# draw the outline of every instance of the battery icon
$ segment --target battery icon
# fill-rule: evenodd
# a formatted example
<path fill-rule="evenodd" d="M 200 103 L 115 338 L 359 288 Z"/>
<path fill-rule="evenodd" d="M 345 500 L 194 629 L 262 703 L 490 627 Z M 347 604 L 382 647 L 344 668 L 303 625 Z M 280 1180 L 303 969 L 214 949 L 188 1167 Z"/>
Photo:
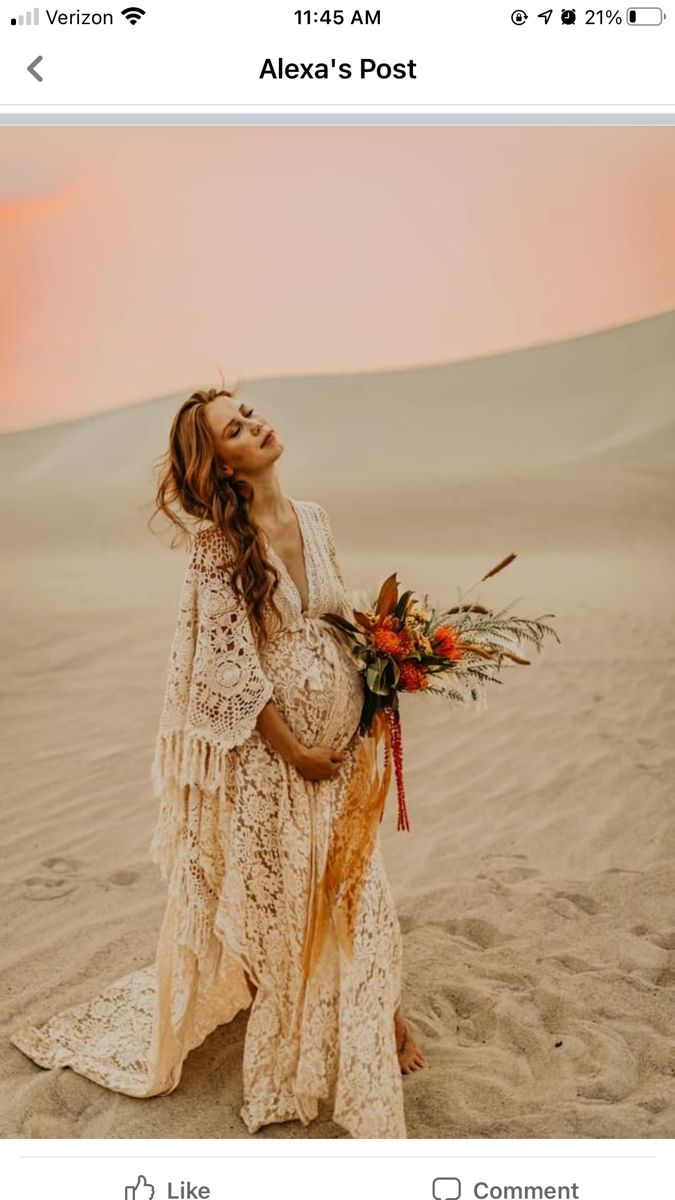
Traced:
<path fill-rule="evenodd" d="M 663 11 L 657 7 L 641 7 L 627 9 L 627 23 L 630 25 L 660 25 L 663 21 Z"/>

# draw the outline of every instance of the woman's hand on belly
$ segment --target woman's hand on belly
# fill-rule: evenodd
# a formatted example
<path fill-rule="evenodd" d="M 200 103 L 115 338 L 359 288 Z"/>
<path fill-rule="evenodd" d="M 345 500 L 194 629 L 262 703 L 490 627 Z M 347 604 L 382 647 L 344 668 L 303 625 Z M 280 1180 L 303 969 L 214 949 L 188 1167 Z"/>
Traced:
<path fill-rule="evenodd" d="M 317 745 L 309 748 L 301 746 L 292 760 L 292 764 L 306 780 L 318 781 L 334 777 L 338 772 L 347 755 L 347 751 L 339 751 L 323 745 Z"/>

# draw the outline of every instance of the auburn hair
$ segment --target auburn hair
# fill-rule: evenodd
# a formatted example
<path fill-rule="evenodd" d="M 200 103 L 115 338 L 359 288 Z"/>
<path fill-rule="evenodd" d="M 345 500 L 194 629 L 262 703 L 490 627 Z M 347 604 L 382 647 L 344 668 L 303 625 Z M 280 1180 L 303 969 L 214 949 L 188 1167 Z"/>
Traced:
<path fill-rule="evenodd" d="M 168 448 L 155 464 L 156 490 L 153 509 L 148 526 L 161 511 L 175 527 L 171 545 L 190 543 L 193 530 L 186 517 L 209 522 L 222 531 L 235 553 L 230 578 L 235 594 L 245 604 L 255 637 L 260 647 L 268 641 L 270 633 L 265 624 L 265 607 L 268 602 L 281 623 L 281 613 L 273 598 L 280 581 L 278 569 L 266 558 L 260 528 L 249 514 L 254 490 L 248 482 L 225 474 L 206 416 L 207 405 L 219 395 L 234 397 L 239 389 L 209 388 L 196 390 L 179 405 L 170 427 Z"/>

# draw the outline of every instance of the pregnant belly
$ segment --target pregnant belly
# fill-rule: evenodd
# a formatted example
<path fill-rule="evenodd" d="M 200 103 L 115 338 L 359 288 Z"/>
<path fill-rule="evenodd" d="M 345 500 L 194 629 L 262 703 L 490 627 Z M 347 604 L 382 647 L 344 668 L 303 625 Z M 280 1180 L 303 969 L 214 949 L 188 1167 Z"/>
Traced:
<path fill-rule="evenodd" d="M 331 627 L 316 619 L 309 618 L 292 629 L 283 630 L 265 650 L 262 666 L 274 687 L 273 700 L 296 737 L 306 746 L 321 744 L 336 749 L 345 749 L 357 729 L 362 709 L 364 692 L 362 674 L 347 645 Z"/>

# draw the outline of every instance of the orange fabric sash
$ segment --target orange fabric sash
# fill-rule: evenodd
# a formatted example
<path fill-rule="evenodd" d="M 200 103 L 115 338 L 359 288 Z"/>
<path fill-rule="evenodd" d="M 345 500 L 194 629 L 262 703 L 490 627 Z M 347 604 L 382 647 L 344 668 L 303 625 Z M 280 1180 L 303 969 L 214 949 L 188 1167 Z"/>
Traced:
<path fill-rule="evenodd" d="M 361 734 L 355 762 L 345 799 L 332 830 L 324 871 L 314 890 L 311 903 L 303 954 L 303 968 L 305 980 L 309 977 L 319 959 L 332 916 L 337 939 L 348 958 L 352 960 L 355 924 L 362 890 L 374 848 L 378 825 L 381 821 L 392 770 L 391 733 L 383 710 L 377 710 L 369 730 Z M 380 776 L 378 764 L 378 749 L 381 741 L 385 745 L 384 769 Z"/>

